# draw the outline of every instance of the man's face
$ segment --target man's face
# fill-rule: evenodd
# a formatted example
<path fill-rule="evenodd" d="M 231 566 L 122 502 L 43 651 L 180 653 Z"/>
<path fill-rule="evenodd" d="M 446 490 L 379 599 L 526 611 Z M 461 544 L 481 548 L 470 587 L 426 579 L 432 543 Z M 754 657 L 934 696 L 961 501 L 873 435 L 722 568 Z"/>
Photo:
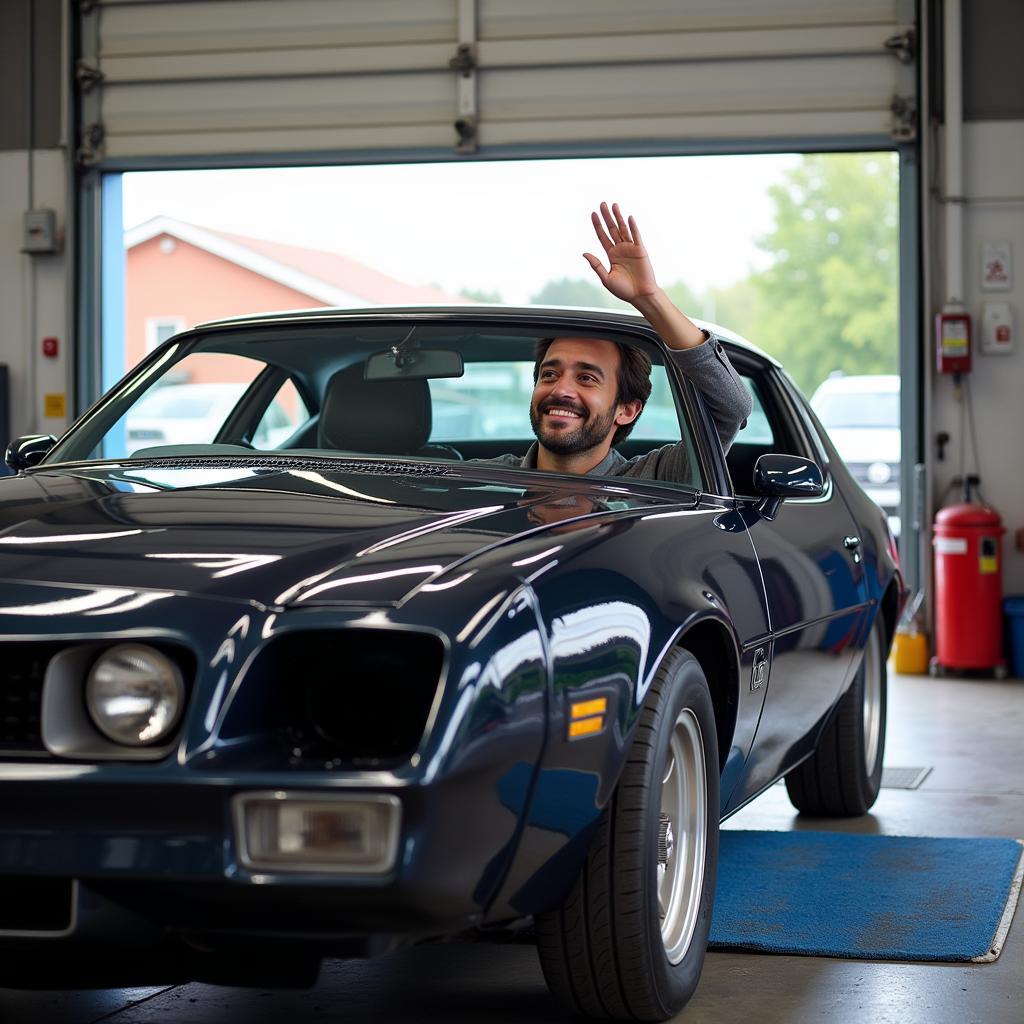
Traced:
<path fill-rule="evenodd" d="M 539 442 L 552 453 L 563 456 L 581 454 L 601 445 L 620 423 L 629 422 L 639 413 L 628 411 L 617 403 L 620 356 L 617 345 L 607 340 L 557 338 L 549 347 L 540 366 L 530 408 L 531 424 Z"/>

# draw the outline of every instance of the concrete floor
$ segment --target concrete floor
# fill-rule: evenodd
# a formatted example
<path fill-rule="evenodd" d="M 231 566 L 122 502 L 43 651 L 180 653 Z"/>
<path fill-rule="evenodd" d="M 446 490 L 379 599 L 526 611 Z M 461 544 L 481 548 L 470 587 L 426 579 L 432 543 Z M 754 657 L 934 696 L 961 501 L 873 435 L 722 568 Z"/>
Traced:
<path fill-rule="evenodd" d="M 374 961 L 327 964 L 315 989 L 303 992 L 240 990 L 194 985 L 149 989 L 48 993 L 0 991 L 0 1021 L 4 1024 L 153 1024 L 160 1021 L 175 1024 L 279 1024 L 335 1020 L 348 1022 L 541 1022 L 565 1020 L 548 997 L 533 949 L 528 946 L 442 945 L 407 951 Z M 725 827 L 779 830 L 803 829 L 942 836 L 1024 836 L 1024 683 L 891 677 L 887 764 L 893 766 L 933 766 L 933 770 L 917 791 L 883 789 L 871 815 L 850 821 L 800 819 L 794 814 L 783 787 L 777 785 L 729 821 Z M 754 1020 L 761 1024 L 813 1021 L 919 1024 L 1017 1024 L 1024 1019 L 1024 920 L 1015 921 L 999 960 L 985 965 L 921 965 L 743 954 L 709 953 L 698 993 L 678 1020 L 708 1023 Z"/>

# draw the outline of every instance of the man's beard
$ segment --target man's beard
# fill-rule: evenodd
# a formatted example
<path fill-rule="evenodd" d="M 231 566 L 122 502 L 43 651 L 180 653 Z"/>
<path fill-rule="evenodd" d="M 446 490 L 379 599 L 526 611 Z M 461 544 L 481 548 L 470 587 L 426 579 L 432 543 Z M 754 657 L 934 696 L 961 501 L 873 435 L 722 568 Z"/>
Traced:
<path fill-rule="evenodd" d="M 611 408 L 606 416 L 590 419 L 585 408 L 568 403 L 548 400 L 540 404 L 539 408 L 531 404 L 530 411 L 531 426 L 540 444 L 553 454 L 563 456 L 577 455 L 587 452 L 600 445 L 606 438 L 614 426 L 616 407 Z M 545 436 L 541 432 L 542 418 L 545 412 L 556 408 L 569 409 L 583 417 L 578 427 L 567 430 L 549 430 Z"/>

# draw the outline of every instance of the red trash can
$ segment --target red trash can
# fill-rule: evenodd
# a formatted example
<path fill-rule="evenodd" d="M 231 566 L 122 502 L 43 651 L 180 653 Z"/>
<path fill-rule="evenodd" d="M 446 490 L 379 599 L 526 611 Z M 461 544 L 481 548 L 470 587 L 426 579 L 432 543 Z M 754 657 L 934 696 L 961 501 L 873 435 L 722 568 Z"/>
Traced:
<path fill-rule="evenodd" d="M 933 540 L 935 559 L 936 652 L 933 667 L 939 670 L 993 670 L 998 677 L 1005 677 L 1007 669 L 1003 651 L 1001 557 L 1001 537 L 1005 533 L 999 514 L 989 506 L 973 503 L 961 503 L 941 509 L 936 515 Z"/>

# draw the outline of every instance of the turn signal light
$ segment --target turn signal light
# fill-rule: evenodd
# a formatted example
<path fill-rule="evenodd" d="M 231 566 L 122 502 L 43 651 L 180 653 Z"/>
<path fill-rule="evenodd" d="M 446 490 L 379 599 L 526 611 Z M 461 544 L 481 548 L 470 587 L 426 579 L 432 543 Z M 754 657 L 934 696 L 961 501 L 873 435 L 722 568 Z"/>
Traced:
<path fill-rule="evenodd" d="M 597 734 L 604 731 L 608 700 L 605 696 L 588 700 L 572 702 L 570 713 L 570 721 L 568 727 L 568 739 L 574 739 Z"/>

